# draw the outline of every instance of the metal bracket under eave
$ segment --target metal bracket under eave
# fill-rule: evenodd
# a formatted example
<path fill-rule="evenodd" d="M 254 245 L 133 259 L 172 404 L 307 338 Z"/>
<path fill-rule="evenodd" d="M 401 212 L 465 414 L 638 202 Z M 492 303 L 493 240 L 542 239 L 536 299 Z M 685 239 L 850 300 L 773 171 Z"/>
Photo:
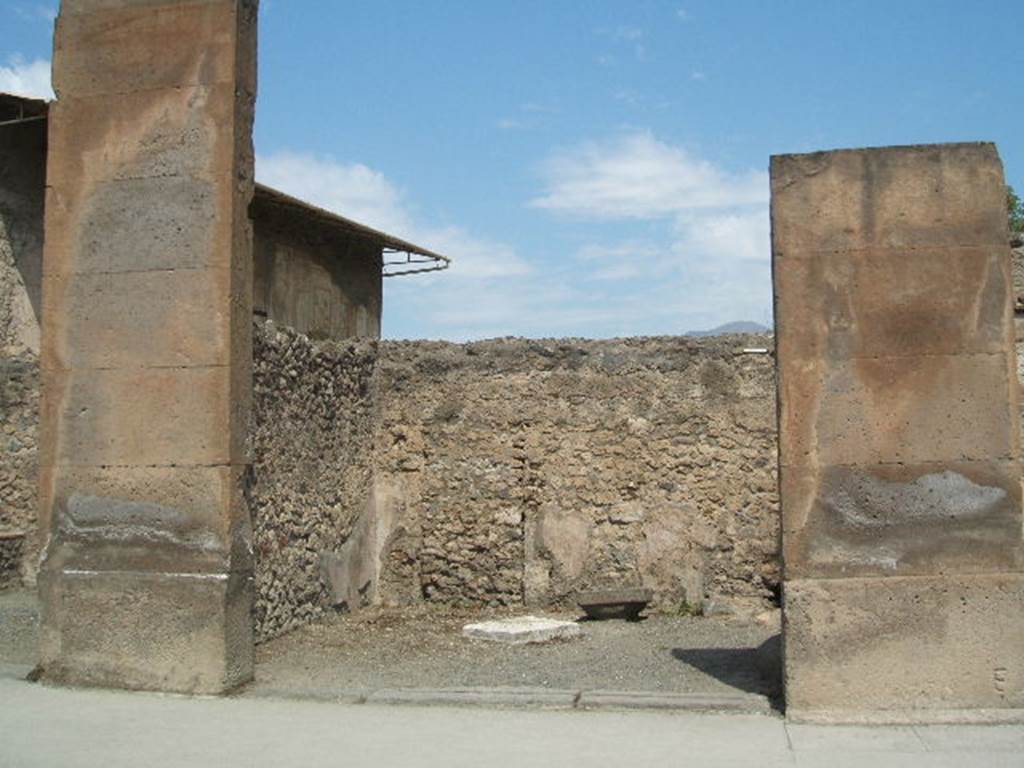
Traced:
<path fill-rule="evenodd" d="M 385 258 L 383 265 L 383 278 L 445 270 L 450 266 L 450 260 L 444 257 L 386 248 L 384 250 Z M 404 259 L 387 260 L 387 256 L 398 254 L 404 255 Z"/>

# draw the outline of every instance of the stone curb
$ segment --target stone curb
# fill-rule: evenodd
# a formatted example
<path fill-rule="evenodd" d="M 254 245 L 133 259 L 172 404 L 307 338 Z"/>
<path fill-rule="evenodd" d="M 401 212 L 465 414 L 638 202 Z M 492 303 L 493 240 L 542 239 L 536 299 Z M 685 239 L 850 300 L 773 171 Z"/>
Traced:
<path fill-rule="evenodd" d="M 240 693 L 242 697 L 265 698 L 278 698 L 352 704 L 534 708 L 578 709 L 583 710 L 615 709 L 770 715 L 774 713 L 767 697 L 755 694 L 735 693 L 708 694 L 704 693 L 670 693 L 650 691 L 584 691 L 571 689 L 462 687 L 433 689 L 423 688 L 389 688 L 365 691 L 353 690 L 324 690 L 300 691 L 269 688 L 255 688 Z"/>
<path fill-rule="evenodd" d="M 612 709 L 624 709 L 671 710 L 693 712 L 724 712 L 750 714 L 770 714 L 772 710 L 769 701 L 766 697 L 755 694 L 711 694 L 614 691 L 583 691 L 576 706 L 585 709 L 607 708 Z"/>
<path fill-rule="evenodd" d="M 580 695 L 578 691 L 570 690 L 535 688 L 482 688 L 435 689 L 384 689 L 376 691 L 367 696 L 366 703 L 375 704 L 464 705 L 482 706 L 543 707 L 570 708 L 574 707 Z"/>

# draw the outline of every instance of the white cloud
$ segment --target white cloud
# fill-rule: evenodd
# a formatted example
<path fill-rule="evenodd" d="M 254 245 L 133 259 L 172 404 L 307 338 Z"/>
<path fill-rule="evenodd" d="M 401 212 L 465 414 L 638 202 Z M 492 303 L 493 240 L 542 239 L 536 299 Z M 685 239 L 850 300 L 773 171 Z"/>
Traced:
<path fill-rule="evenodd" d="M 9 59 L 8 66 L 0 66 L 0 92 L 9 93 L 27 97 L 51 100 L 55 98 L 51 85 L 51 66 L 49 61 L 38 59 L 27 63 L 21 56 L 15 55 Z"/>
<path fill-rule="evenodd" d="M 318 156 L 308 153 L 282 151 L 276 153 L 258 155 L 256 159 L 257 178 L 260 182 L 310 203 L 373 227 L 398 235 L 409 232 L 412 228 L 411 218 L 405 208 L 402 192 L 377 171 L 358 163 L 342 163 L 329 156 Z"/>
<path fill-rule="evenodd" d="M 458 226 L 435 226 L 418 221 L 403 192 L 381 173 L 359 163 L 345 164 L 331 157 L 299 152 L 283 151 L 256 155 L 256 175 L 258 181 L 307 202 L 448 256 L 455 260 L 449 274 L 459 277 L 475 279 L 524 274 L 529 270 L 528 264 L 517 255 L 511 246 L 475 235 Z"/>
<path fill-rule="evenodd" d="M 770 323 L 771 292 L 767 173 L 756 171 L 732 172 L 643 132 L 636 132 L 599 142 L 587 142 L 553 155 L 543 167 L 545 192 L 532 201 L 533 206 L 598 223 L 597 232 L 612 222 L 645 222 L 643 240 L 591 240 L 572 256 L 586 281 L 613 281 L 616 287 L 605 310 L 627 329 L 657 327 L 669 333 L 712 326 L 741 318 Z"/>
<path fill-rule="evenodd" d="M 768 180 L 765 171 L 730 173 L 677 147 L 663 143 L 646 132 L 632 132 L 604 142 L 587 142 L 577 147 L 555 153 L 543 166 L 546 192 L 530 202 L 535 207 L 586 217 L 647 219 L 672 216 L 688 210 L 766 203 L 768 194 Z"/>
<path fill-rule="evenodd" d="M 529 311 L 523 300 L 532 294 L 523 285 L 531 277 L 531 267 L 511 246 L 454 225 L 440 226 L 420 221 L 405 192 L 376 170 L 359 163 L 342 163 L 331 157 L 299 152 L 284 151 L 256 156 L 256 172 L 258 181 L 305 201 L 418 244 L 454 259 L 450 268 L 443 272 L 386 280 L 385 333 L 391 336 L 426 336 L 464 339 L 500 334 L 515 326 L 516 318 Z"/>

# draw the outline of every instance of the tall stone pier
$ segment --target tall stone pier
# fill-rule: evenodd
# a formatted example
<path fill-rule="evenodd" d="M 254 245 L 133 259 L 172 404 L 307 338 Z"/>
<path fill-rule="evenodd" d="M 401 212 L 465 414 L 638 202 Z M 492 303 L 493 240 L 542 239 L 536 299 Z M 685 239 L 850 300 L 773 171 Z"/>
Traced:
<path fill-rule="evenodd" d="M 44 252 L 40 501 L 44 558 L 39 580 L 42 606 L 41 672 L 46 679 L 71 683 L 188 692 L 221 692 L 252 676 L 252 568 L 249 519 L 242 491 L 247 458 L 245 444 L 251 384 L 251 231 L 247 210 L 253 191 L 252 123 L 255 94 L 256 0 L 63 0 L 56 26 L 53 83 L 59 99 L 51 108 Z"/>
<path fill-rule="evenodd" d="M 997 151 L 992 144 L 973 143 L 840 151 L 771 158 L 773 270 L 775 286 L 784 568 L 785 687 L 788 712 L 797 718 L 886 719 L 1007 716 L 1024 705 L 1024 582 L 1016 372 L 1004 178 Z"/>

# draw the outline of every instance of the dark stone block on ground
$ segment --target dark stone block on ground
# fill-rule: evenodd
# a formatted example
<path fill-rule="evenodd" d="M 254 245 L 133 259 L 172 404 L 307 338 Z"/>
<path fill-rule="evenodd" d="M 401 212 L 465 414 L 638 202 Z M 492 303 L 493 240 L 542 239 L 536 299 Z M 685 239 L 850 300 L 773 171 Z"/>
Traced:
<path fill-rule="evenodd" d="M 580 592 L 577 596 L 577 603 L 591 619 L 599 620 L 616 619 L 636 620 L 641 612 L 651 600 L 653 595 L 652 590 L 643 588 L 613 588 Z"/>

